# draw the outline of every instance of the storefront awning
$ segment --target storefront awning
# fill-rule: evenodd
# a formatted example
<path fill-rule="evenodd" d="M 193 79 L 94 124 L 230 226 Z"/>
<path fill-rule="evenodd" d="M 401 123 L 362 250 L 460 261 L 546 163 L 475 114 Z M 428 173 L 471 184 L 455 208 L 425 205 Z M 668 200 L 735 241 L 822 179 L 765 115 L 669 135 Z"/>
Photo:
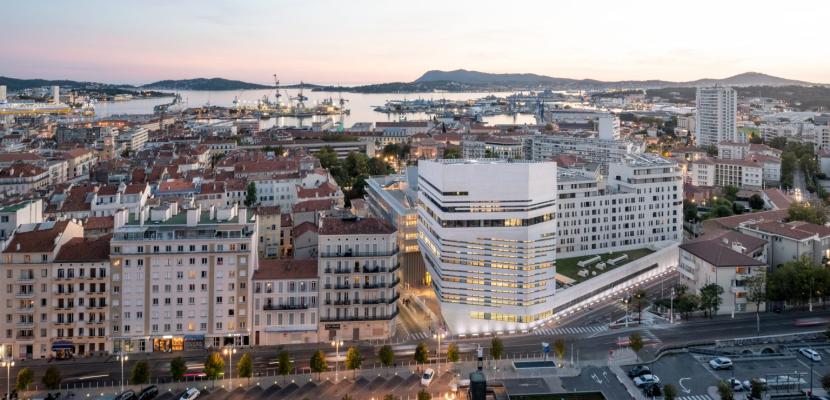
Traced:
<path fill-rule="evenodd" d="M 74 344 L 70 342 L 63 341 L 61 342 L 57 342 L 53 343 L 52 348 L 53 351 L 60 350 L 74 350 Z"/>
<path fill-rule="evenodd" d="M 204 341 L 205 337 L 204 335 L 185 335 L 184 338 L 185 341 Z"/>

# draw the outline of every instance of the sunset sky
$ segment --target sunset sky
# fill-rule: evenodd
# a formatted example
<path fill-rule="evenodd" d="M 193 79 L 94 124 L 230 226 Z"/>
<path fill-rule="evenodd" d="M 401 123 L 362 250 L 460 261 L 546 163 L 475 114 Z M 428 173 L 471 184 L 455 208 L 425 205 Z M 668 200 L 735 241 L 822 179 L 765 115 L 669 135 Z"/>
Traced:
<path fill-rule="evenodd" d="M 268 84 L 276 72 L 284 83 L 300 82 L 351 84 L 414 80 L 427 70 L 461 68 L 491 72 L 528 72 L 561 77 L 609 80 L 649 79 L 690 80 L 706 77 L 721 78 L 750 70 L 814 82 L 830 82 L 830 48 L 827 44 L 830 1 L 588 1 L 431 1 L 308 0 L 286 1 L 153 1 L 9 1 L 0 6 L 4 30 L 0 45 L 0 75 L 22 78 L 72 79 L 120 83 L 146 83 L 157 80 L 203 77 L 221 77 Z"/>

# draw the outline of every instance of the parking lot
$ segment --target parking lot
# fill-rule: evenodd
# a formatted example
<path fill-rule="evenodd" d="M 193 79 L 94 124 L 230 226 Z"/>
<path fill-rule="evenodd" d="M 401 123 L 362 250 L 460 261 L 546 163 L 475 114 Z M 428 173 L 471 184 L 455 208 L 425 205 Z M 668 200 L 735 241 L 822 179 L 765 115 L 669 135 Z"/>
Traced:
<path fill-rule="evenodd" d="M 816 349 L 822 357 L 821 361 L 813 362 L 798 353 L 795 348 L 784 353 L 783 357 L 764 359 L 750 360 L 737 358 L 733 359 L 734 369 L 714 371 L 709 365 L 709 361 L 716 356 L 701 355 L 688 353 L 665 356 L 655 362 L 648 365 L 654 374 L 658 376 L 662 385 L 671 384 L 678 389 L 680 400 L 709 400 L 710 387 L 716 386 L 719 381 L 734 378 L 743 381 L 755 378 L 763 378 L 770 380 L 775 377 L 785 375 L 800 380 L 800 389 L 807 389 L 810 385 L 810 368 L 812 362 L 813 374 L 813 387 L 817 389 L 821 387 L 820 382 L 821 376 L 830 372 L 830 352 L 826 349 Z M 793 389 L 795 385 L 787 387 L 770 387 L 770 391 Z M 622 367 L 626 372 L 635 365 Z"/>

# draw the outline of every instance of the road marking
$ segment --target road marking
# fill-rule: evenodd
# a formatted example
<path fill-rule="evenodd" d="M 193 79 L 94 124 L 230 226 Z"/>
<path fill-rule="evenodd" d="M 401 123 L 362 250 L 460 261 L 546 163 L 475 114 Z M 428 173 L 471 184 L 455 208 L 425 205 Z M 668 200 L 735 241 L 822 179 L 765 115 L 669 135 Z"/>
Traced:
<path fill-rule="evenodd" d="M 686 380 L 691 380 L 691 378 L 685 377 L 686 378 L 681 378 L 679 381 L 679 385 L 681 388 L 683 392 L 687 394 L 691 392 L 691 390 L 687 388 L 683 385 L 683 381 Z"/>
<path fill-rule="evenodd" d="M 676 400 L 712 400 L 711 396 L 705 395 L 692 395 L 690 396 L 685 396 L 677 397 Z"/>
<path fill-rule="evenodd" d="M 591 378 L 599 384 L 601 384 L 603 383 L 602 379 L 600 379 L 595 373 L 591 375 Z"/>

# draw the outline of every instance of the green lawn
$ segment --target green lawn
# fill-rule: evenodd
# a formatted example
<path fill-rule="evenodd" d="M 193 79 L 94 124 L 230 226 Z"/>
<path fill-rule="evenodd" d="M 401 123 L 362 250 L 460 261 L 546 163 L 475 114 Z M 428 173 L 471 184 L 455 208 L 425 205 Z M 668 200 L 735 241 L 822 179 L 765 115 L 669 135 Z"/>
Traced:
<path fill-rule="evenodd" d="M 609 255 L 607 253 L 599 254 L 602 260 L 586 268 L 589 271 L 597 271 L 598 275 L 631 262 L 654 252 L 646 248 L 620 252 L 614 252 Z M 579 267 L 577 263 L 582 260 L 591 258 L 594 256 L 582 256 L 556 260 L 556 272 L 574 280 L 579 282 L 592 278 L 591 274 L 584 278 L 578 275 L 579 270 L 584 268 Z M 607 264 L 603 271 L 597 270 L 594 266 L 600 262 L 605 262 L 620 256 L 624 254 L 628 254 L 628 259 L 621 264 L 614 266 Z"/>

